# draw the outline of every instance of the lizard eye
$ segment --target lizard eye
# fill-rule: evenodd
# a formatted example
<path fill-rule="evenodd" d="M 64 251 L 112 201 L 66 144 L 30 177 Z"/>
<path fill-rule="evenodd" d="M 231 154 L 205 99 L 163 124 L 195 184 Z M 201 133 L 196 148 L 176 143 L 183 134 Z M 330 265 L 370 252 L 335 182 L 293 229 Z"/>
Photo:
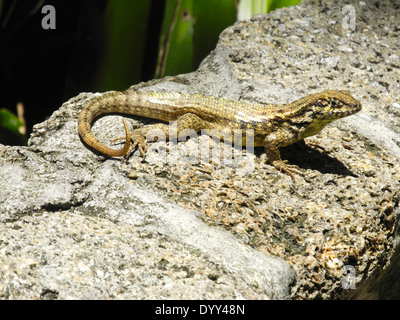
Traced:
<path fill-rule="evenodd" d="M 331 100 L 330 102 L 330 106 L 333 108 L 339 108 L 341 104 L 337 101 L 335 100 Z"/>

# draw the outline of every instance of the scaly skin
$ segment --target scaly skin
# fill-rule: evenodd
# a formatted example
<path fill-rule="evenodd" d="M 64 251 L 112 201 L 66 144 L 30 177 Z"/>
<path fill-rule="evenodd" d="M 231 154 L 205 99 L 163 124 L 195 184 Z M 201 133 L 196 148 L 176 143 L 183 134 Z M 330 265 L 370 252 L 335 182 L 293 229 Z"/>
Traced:
<path fill-rule="evenodd" d="M 126 134 L 124 146 L 119 150 L 112 149 L 99 142 L 91 132 L 91 125 L 96 118 L 105 114 L 118 113 L 147 117 L 165 122 L 176 121 L 177 129 L 176 136 L 184 129 L 192 129 L 198 132 L 202 129 L 215 130 L 232 133 L 236 129 L 242 132 L 242 137 L 246 137 L 245 130 L 252 129 L 253 134 L 247 137 L 254 139 L 254 146 L 264 146 L 269 162 L 279 170 L 288 174 L 293 178 L 294 173 L 301 174 L 300 170 L 295 166 L 287 164 L 281 160 L 279 148 L 295 143 L 318 133 L 327 125 L 335 120 L 351 115 L 361 110 L 361 104 L 346 91 L 327 90 L 310 95 L 285 105 L 271 104 L 253 104 L 205 96 L 174 93 L 158 93 L 133 91 L 128 91 L 107 93 L 90 101 L 81 112 L 78 119 L 78 130 L 81 137 L 90 147 L 106 155 L 117 157 L 124 156 L 137 146 L 144 158 L 147 149 L 148 133 L 155 129 L 162 130 L 166 138 L 171 138 L 168 124 L 162 123 L 148 125 L 133 131 L 131 136 L 125 121 L 123 120 Z M 243 138 L 241 143 L 245 145 L 247 139 Z"/>

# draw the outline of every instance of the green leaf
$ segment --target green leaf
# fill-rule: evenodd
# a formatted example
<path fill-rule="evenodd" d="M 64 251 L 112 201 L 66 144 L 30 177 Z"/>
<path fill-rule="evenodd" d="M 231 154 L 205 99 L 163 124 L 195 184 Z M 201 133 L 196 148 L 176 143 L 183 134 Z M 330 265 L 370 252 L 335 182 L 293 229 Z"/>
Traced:
<path fill-rule="evenodd" d="M 4 108 L 0 110 L 0 142 L 4 144 L 13 145 L 26 145 L 26 137 L 19 132 L 19 128 L 23 126 L 22 121 L 18 119 L 18 117 L 8 110 Z"/>
<path fill-rule="evenodd" d="M 240 0 L 238 8 L 238 20 L 250 19 L 253 15 L 258 14 L 265 14 L 269 12 L 278 8 L 290 6 L 299 4 L 302 0 Z"/>
<path fill-rule="evenodd" d="M 181 73 L 189 72 L 193 70 L 193 31 L 194 27 L 193 8 L 193 0 L 167 0 L 165 14 L 160 39 L 160 46 L 158 62 L 155 76 L 159 78 L 168 75 L 175 75 Z"/>
<path fill-rule="evenodd" d="M 114 89 L 122 90 L 132 84 L 141 80 L 141 66 L 144 58 L 148 20 L 151 2 L 144 1 L 108 0 L 104 15 L 104 20 L 103 47 L 99 53 L 101 57 L 98 71 L 96 88 L 100 91 L 104 91 Z"/>
<path fill-rule="evenodd" d="M 18 117 L 8 110 L 4 108 L 0 110 L 0 126 L 4 128 L 17 134 L 19 134 L 19 128 L 24 125 L 23 124 L 18 118 Z"/>
<path fill-rule="evenodd" d="M 215 48 L 220 34 L 224 29 L 233 24 L 236 20 L 236 0 L 202 0 L 200 1 L 194 1 L 193 6 L 195 21 L 193 42 L 194 40 L 194 70 L 198 67 L 201 61 Z"/>
<path fill-rule="evenodd" d="M 302 1 L 300 0 L 272 0 L 269 2 L 271 2 L 269 7 L 269 11 L 268 12 L 276 9 L 279 8 L 291 6 L 299 4 Z"/>

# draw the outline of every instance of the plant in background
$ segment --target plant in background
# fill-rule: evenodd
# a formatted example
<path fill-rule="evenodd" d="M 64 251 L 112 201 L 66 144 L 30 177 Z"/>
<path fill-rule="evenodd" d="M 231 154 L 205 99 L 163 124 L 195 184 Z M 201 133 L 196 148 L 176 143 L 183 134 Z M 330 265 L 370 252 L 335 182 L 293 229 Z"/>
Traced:
<path fill-rule="evenodd" d="M 0 80 L 2 84 L 2 106 L 13 106 L 22 101 L 25 113 L 26 124 L 21 121 L 22 117 L 13 114 L 13 109 L 2 109 L 0 116 L 0 144 L 25 144 L 27 139 L 20 132 L 23 128 L 28 136 L 34 124 L 43 121 L 64 101 L 82 92 L 102 92 L 110 90 L 123 90 L 135 83 L 161 77 L 191 72 L 197 69 L 202 60 L 215 48 L 220 33 L 238 19 L 249 19 L 255 14 L 263 14 L 280 7 L 298 4 L 300 0 L 107 0 L 79 0 L 75 1 L 55 0 L 50 1 L 42 0 L 25 1 L 21 0 L 0 0 Z M 51 4 L 56 20 L 52 29 L 43 29 L 42 24 L 43 15 L 41 8 Z"/>
<path fill-rule="evenodd" d="M 0 111 L 0 143 L 4 144 L 13 145 L 25 145 L 27 140 L 25 134 L 25 126 L 24 121 L 14 114 L 8 110 L 3 107 Z M 22 111 L 22 104 L 19 104 L 18 109 Z"/>
<path fill-rule="evenodd" d="M 258 14 L 265 14 L 275 9 L 290 6 L 299 4 L 302 0 L 239 0 L 238 11 L 238 20 L 250 19 L 253 15 Z"/>

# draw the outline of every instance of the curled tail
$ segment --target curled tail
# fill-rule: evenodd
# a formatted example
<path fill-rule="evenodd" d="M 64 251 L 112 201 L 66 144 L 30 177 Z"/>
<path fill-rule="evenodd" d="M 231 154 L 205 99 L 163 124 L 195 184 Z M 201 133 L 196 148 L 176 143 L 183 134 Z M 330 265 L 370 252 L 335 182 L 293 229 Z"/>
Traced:
<path fill-rule="evenodd" d="M 87 145 L 96 150 L 108 156 L 118 157 L 126 155 L 130 151 L 131 140 L 128 127 L 126 121 L 122 120 L 124 125 L 126 137 L 125 143 L 122 149 L 116 150 L 106 146 L 102 143 L 98 141 L 91 131 L 93 121 L 98 117 L 104 114 L 119 112 L 121 111 L 121 106 L 126 105 L 126 94 L 123 92 L 116 92 L 107 93 L 90 101 L 83 109 L 79 115 L 78 120 L 78 131 L 80 136 Z"/>

